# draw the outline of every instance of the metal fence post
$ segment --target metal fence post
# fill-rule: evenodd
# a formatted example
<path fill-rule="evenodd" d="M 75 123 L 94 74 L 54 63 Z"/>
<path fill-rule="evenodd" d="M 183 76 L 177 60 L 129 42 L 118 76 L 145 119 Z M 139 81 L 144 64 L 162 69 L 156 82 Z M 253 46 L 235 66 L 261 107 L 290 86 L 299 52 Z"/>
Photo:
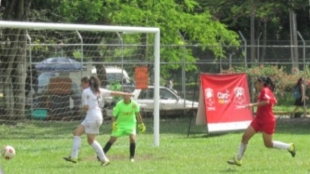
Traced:
<path fill-rule="evenodd" d="M 183 43 L 182 46 L 183 53 L 182 60 L 182 90 L 184 101 L 184 109 L 186 104 L 185 102 L 186 98 L 186 82 L 185 69 L 186 63 L 185 65 L 186 61 L 185 63 L 186 59 L 185 57 L 186 55 L 186 51 L 185 40 L 183 36 L 180 32 L 178 29 L 178 33 Z M 185 112 L 184 113 L 185 115 Z"/>
<path fill-rule="evenodd" d="M 26 30 L 26 37 L 29 43 L 28 46 L 29 54 L 29 58 L 30 74 L 30 97 L 31 95 L 30 102 L 30 111 L 34 110 L 33 109 L 33 98 L 31 92 L 33 87 L 32 84 L 33 81 L 32 76 L 32 41 L 30 36 L 28 32 L 28 30 Z M 26 68 L 26 72 L 28 69 L 29 68 Z"/>
<path fill-rule="evenodd" d="M 124 67 L 123 66 L 124 62 L 123 58 L 124 60 L 124 42 L 122 37 L 119 33 L 118 31 L 117 34 L 117 35 L 121 43 L 121 51 L 122 49 L 121 54 L 122 69 L 122 76 L 121 85 L 121 89 L 123 89 L 123 83 L 124 79 L 123 81 L 124 76 L 123 75 L 123 71 Z"/>
<path fill-rule="evenodd" d="M 84 61 L 83 63 L 84 59 L 84 52 L 83 43 L 83 39 L 80 33 L 78 33 L 80 32 L 76 30 L 76 32 L 80 40 L 80 45 L 81 49 L 80 47 L 81 51 L 81 62 L 82 66 L 81 75 L 81 79 L 83 76 L 83 65 Z"/>
<path fill-rule="evenodd" d="M 306 88 L 306 82 L 307 84 L 306 79 L 306 67 L 305 62 L 306 64 L 305 57 L 305 53 L 306 55 L 305 50 L 306 44 L 304 39 L 300 33 L 301 32 L 297 31 L 298 36 L 299 36 L 303 43 L 303 76 L 305 88 Z M 303 107 L 304 113 L 304 117 L 308 116 L 307 115 L 306 108 L 306 101 L 305 98 L 303 104 L 305 105 L 303 106 L 304 108 Z M 303 95 L 305 95 L 304 93 Z"/>
<path fill-rule="evenodd" d="M 244 60 L 245 68 L 247 68 L 247 42 L 241 31 L 239 31 L 239 33 L 244 43 L 245 53 Z"/>

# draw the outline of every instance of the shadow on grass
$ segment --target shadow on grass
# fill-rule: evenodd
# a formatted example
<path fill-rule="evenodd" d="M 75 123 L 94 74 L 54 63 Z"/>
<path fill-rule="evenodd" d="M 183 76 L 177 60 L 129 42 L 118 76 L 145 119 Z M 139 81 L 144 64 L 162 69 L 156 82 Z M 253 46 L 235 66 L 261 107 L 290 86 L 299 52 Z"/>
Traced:
<path fill-rule="evenodd" d="M 235 169 L 227 168 L 229 169 L 220 170 L 219 173 L 234 173 L 239 172 Z"/>
<path fill-rule="evenodd" d="M 284 118 L 282 119 L 278 119 L 277 122 L 276 133 L 281 134 L 310 134 L 310 118 L 294 118 L 292 119 L 288 118 Z"/>
<path fill-rule="evenodd" d="M 4 139 L 54 139 L 67 138 L 72 136 L 72 133 L 81 122 L 82 121 L 32 121 L 27 120 L 23 121 L 17 121 L 13 124 L 0 124 L 0 137 Z M 187 136 L 188 131 L 189 119 L 184 117 L 182 118 L 175 118 L 171 119 L 169 118 L 160 120 L 160 134 L 175 134 L 180 135 L 185 138 L 207 138 L 218 137 L 228 134 L 224 132 L 215 134 L 214 133 L 210 134 L 207 133 L 206 126 L 197 126 L 193 124 L 189 136 Z M 310 118 L 302 118 L 294 119 L 284 118 L 282 119 L 278 119 L 277 121 L 276 134 L 310 134 Z M 106 134 L 110 134 L 111 130 L 111 121 L 104 121 L 104 122 L 100 129 L 100 135 Z M 153 118 L 148 118 L 144 120 L 144 121 L 148 131 L 144 134 L 153 135 Z M 244 131 L 232 132 L 235 133 L 241 134 Z"/>

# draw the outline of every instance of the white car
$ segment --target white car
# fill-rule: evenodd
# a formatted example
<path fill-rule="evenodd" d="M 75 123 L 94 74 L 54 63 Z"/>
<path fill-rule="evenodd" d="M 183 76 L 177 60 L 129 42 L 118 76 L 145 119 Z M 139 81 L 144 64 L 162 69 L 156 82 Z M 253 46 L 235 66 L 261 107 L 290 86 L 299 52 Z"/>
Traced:
<path fill-rule="evenodd" d="M 197 111 L 198 106 L 198 102 L 183 99 L 179 96 L 172 90 L 166 87 L 161 86 L 160 89 L 160 99 L 159 103 L 160 107 L 160 114 L 163 115 L 170 115 L 183 114 L 185 110 L 185 112 L 193 111 Z M 149 86 L 148 89 L 134 89 L 133 92 L 135 101 L 137 101 L 140 106 L 140 110 L 143 114 L 152 115 L 154 110 L 154 86 Z M 104 113 L 107 117 L 112 115 L 111 108 L 105 110 Z"/>

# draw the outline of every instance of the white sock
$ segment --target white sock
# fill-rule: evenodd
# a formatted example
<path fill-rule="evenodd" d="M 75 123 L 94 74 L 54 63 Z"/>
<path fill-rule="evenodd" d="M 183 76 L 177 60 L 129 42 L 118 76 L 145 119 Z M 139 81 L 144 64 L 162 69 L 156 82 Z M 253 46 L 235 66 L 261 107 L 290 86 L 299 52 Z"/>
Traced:
<path fill-rule="evenodd" d="M 101 145 L 96 141 L 94 141 L 92 145 L 91 143 L 91 145 L 97 154 L 100 159 L 100 160 L 105 161 L 109 160 L 108 159 L 104 153 Z"/>
<path fill-rule="evenodd" d="M 73 144 L 72 147 L 71 158 L 77 159 L 79 150 L 81 143 L 81 137 L 79 136 L 74 136 Z"/>
<path fill-rule="evenodd" d="M 247 144 L 243 144 L 241 141 L 241 144 L 240 144 L 238 153 L 237 158 L 239 160 L 241 160 L 247 147 Z"/>
<path fill-rule="evenodd" d="M 273 148 L 282 149 L 284 149 L 289 150 L 290 148 L 290 144 L 278 141 L 272 141 L 273 145 Z"/>

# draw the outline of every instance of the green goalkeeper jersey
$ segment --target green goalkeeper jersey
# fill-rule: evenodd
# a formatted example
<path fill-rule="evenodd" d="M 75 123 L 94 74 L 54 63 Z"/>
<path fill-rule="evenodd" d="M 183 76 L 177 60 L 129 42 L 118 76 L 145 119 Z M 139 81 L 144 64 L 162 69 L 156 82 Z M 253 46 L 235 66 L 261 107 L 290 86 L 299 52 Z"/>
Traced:
<path fill-rule="evenodd" d="M 137 114 L 140 110 L 139 111 L 139 106 L 136 101 L 130 100 L 132 101 L 128 104 L 126 104 L 125 105 L 124 100 L 120 100 L 113 109 L 113 116 L 117 118 L 116 122 L 119 127 L 130 127 L 135 126 L 137 121 L 136 118 L 136 112 Z"/>

